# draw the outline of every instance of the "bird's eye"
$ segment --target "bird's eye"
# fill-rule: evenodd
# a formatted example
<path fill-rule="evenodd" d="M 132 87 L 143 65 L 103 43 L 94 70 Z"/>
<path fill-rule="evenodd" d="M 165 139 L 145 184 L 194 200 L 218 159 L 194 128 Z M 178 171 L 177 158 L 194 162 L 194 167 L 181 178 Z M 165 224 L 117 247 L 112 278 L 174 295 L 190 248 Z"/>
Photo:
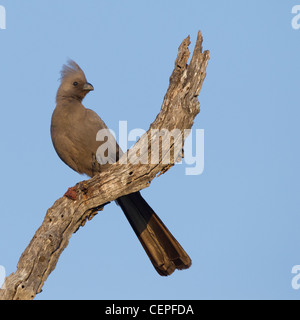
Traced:
<path fill-rule="evenodd" d="M 74 82 L 73 85 L 73 86 L 77 86 L 78 84 L 78 82 Z"/>

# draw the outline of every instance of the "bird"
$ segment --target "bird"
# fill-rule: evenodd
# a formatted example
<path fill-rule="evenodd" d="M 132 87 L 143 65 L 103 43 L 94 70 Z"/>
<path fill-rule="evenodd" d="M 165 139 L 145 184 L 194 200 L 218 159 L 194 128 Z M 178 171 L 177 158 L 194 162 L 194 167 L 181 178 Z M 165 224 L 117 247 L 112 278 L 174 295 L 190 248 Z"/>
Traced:
<path fill-rule="evenodd" d="M 108 129 L 106 125 L 96 112 L 85 107 L 82 102 L 86 95 L 94 89 L 93 85 L 88 82 L 84 72 L 75 61 L 70 59 L 63 66 L 61 72 L 60 85 L 57 91 L 56 98 L 56 106 L 53 112 L 51 120 L 51 135 L 53 146 L 61 160 L 67 165 L 79 174 L 85 174 L 91 178 L 103 171 L 109 164 L 101 164 L 101 160 L 97 159 L 97 150 L 103 141 L 97 141 L 96 137 L 99 130 Z M 191 266 L 191 259 L 162 221 L 142 196 L 140 192 L 136 192 L 116 199 L 116 203 L 120 206 L 158 274 L 162 276 L 170 276 L 176 269 L 180 270 L 187 269 Z M 112 162 L 118 160 L 123 152 L 112 135 L 108 138 L 114 145 L 115 154 L 108 155 Z"/>

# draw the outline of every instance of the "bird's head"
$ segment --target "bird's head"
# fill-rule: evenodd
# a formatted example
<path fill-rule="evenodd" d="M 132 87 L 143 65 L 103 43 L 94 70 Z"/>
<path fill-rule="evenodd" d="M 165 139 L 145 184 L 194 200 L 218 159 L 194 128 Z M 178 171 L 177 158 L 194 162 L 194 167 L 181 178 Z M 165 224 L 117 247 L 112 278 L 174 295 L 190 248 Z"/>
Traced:
<path fill-rule="evenodd" d="M 82 70 L 74 60 L 68 60 L 67 64 L 63 65 L 61 73 L 61 84 L 58 90 L 57 95 L 57 99 L 62 98 L 73 98 L 77 100 L 82 101 L 87 94 L 94 89 L 92 85 L 87 82 L 84 72 Z"/>

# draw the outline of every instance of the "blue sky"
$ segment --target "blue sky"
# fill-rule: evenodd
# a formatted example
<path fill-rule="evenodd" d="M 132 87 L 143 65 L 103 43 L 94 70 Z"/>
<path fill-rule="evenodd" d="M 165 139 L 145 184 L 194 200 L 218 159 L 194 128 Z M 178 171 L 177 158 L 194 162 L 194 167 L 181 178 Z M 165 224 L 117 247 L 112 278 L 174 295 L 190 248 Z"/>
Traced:
<path fill-rule="evenodd" d="M 71 186 L 84 179 L 61 162 L 52 146 L 49 130 L 61 66 L 70 57 L 79 63 L 96 89 L 83 101 L 86 106 L 95 110 L 116 133 L 120 120 L 128 120 L 128 129 L 141 128 L 146 130 L 159 112 L 180 43 L 190 33 L 193 48 L 198 30 L 203 32 L 204 47 L 212 52 L 206 79 L 200 95 L 201 110 L 193 127 L 205 130 L 205 169 L 201 176 L 185 176 L 185 166 L 179 165 L 154 181 L 143 195 L 191 256 L 194 265 L 188 270 L 174 273 L 171 277 L 163 278 L 157 275 L 121 211 L 116 205 L 112 204 L 74 235 L 37 299 L 300 299 L 300 292 L 291 287 L 293 265 L 300 265 L 299 167 L 300 159 L 299 145 L 300 31 L 292 28 L 292 7 L 300 2 L 284 0 L 278 1 L 142 1 L 56 0 L 46 1 L 0 0 L 7 10 L 7 29 L 0 31 L 0 65 L 1 111 L 0 126 L 2 182 L 0 186 L 0 265 L 5 266 L 7 275 L 15 271 L 19 257 L 42 222 L 48 208 Z"/>

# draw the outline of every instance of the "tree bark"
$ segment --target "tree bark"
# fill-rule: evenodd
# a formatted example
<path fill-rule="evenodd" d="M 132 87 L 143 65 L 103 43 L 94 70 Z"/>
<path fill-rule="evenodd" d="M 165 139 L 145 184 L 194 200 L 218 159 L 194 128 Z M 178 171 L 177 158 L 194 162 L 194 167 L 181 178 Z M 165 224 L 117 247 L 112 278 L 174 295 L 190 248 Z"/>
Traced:
<path fill-rule="evenodd" d="M 145 135 L 115 164 L 111 165 L 98 175 L 87 181 L 80 182 L 74 187 L 69 189 L 63 197 L 57 200 L 47 212 L 44 221 L 23 253 L 18 263 L 16 272 L 7 277 L 0 293 L 0 300 L 31 300 L 40 292 L 50 273 L 54 270 L 62 252 L 67 246 L 72 235 L 76 231 L 101 210 L 108 203 L 124 195 L 138 191 L 149 186 L 152 180 L 159 174 L 164 173 L 172 167 L 182 151 L 175 147 L 179 142 L 184 143 L 184 138 L 178 136 L 169 147 L 159 145 L 159 162 L 151 164 L 150 160 L 147 164 L 135 163 L 144 155 L 149 161 L 156 151 L 151 150 L 151 144 L 159 142 L 160 136 L 153 133 L 155 129 L 166 129 L 170 131 L 176 128 L 182 132 L 186 129 L 190 129 L 196 116 L 200 111 L 200 105 L 198 98 L 206 73 L 206 69 L 209 59 L 209 51 L 202 52 L 202 45 L 203 39 L 200 31 L 191 61 L 189 65 L 187 64 L 190 54 L 188 47 L 190 43 L 190 37 L 185 38 L 179 48 L 174 70 L 170 78 L 170 84 L 164 99 L 161 110 Z M 163 160 L 170 151 L 172 155 L 171 164 Z"/>

